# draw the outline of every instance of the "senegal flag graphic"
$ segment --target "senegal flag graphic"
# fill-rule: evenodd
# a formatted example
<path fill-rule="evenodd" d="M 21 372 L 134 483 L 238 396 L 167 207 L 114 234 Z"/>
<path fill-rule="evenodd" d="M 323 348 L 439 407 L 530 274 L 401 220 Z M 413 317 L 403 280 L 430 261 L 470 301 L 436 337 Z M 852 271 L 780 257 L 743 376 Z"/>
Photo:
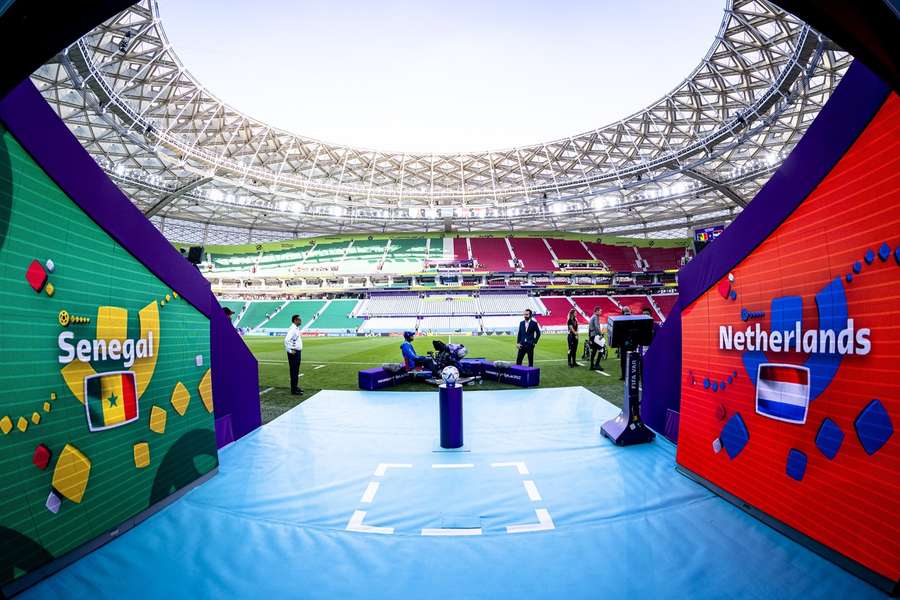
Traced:
<path fill-rule="evenodd" d="M 135 374 L 130 371 L 115 372 L 98 374 L 85 378 L 85 401 L 88 423 L 90 431 L 96 431 L 113 428 L 138 419 L 138 405 L 135 389 Z"/>

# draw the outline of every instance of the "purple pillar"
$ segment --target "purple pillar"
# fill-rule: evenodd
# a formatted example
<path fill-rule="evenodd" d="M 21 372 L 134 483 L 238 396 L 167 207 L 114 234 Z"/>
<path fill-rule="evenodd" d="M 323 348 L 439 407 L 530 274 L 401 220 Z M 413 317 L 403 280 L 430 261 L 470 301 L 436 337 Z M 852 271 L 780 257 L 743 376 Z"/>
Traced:
<path fill-rule="evenodd" d="M 447 387 L 446 385 L 439 385 L 440 436 L 440 446 L 448 450 L 463 447 L 463 425 L 462 402 L 463 390 L 462 386 Z"/>

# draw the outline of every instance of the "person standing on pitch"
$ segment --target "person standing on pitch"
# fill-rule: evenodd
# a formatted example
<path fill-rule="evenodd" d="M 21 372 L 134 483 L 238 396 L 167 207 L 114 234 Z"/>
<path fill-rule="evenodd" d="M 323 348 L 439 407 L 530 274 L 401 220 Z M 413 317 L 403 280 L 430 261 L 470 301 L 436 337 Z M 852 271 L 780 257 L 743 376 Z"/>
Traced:
<path fill-rule="evenodd" d="M 524 319 L 520 322 L 517 339 L 517 346 L 518 350 L 516 364 L 521 366 L 524 358 L 527 354 L 529 367 L 533 366 L 533 359 L 534 349 L 541 335 L 540 328 L 535 320 L 533 320 L 533 312 L 529 309 L 525 309 L 524 314 Z"/>
<path fill-rule="evenodd" d="M 573 307 L 569 312 L 567 321 L 568 335 L 567 341 L 568 343 L 568 365 L 571 369 L 577 366 L 576 357 L 578 346 L 578 324 L 576 311 Z"/>
<path fill-rule="evenodd" d="M 591 352 L 590 354 L 591 370 L 603 371 L 600 361 L 600 353 L 601 347 L 598 341 L 602 336 L 601 324 L 600 319 L 602 311 L 599 306 L 595 306 L 593 313 L 589 321 L 589 329 L 588 333 Z"/>
<path fill-rule="evenodd" d="M 284 344 L 288 357 L 290 375 L 291 395 L 302 395 L 303 391 L 299 386 L 299 370 L 301 362 L 302 344 L 302 340 L 300 327 L 301 323 L 301 319 L 299 315 L 292 315 L 291 320 L 292 323 L 285 336 L 284 340 Z"/>

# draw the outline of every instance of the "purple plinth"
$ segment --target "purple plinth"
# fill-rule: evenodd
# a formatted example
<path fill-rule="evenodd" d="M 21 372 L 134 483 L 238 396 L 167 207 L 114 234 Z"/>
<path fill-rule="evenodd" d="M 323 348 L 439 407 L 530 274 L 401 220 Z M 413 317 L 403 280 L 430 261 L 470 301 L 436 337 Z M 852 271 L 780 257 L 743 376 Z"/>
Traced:
<path fill-rule="evenodd" d="M 439 385 L 440 441 L 440 447 L 450 449 L 463 447 L 463 421 L 462 404 L 463 388 L 459 386 L 450 387 Z"/>

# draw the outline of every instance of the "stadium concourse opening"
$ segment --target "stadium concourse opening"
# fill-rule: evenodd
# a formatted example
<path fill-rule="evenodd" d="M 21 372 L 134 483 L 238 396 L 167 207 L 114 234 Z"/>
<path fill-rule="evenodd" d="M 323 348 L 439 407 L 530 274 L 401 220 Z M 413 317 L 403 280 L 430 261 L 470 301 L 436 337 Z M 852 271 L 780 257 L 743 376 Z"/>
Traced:
<path fill-rule="evenodd" d="M 0 0 L 0 45 L 28 33 L 29 47 L 9 47 L 0 82 L 0 276 L 0 597 L 402 598 L 799 597 L 876 598 L 900 592 L 900 398 L 896 375 L 900 339 L 900 105 L 883 27 L 897 14 L 882 6 L 729 0 L 709 50 L 681 83 L 654 103 L 612 124 L 542 143 L 480 153 L 385 152 L 323 142 L 259 121 L 224 102 L 194 78 L 167 38 L 156 0 L 53 6 Z"/>

